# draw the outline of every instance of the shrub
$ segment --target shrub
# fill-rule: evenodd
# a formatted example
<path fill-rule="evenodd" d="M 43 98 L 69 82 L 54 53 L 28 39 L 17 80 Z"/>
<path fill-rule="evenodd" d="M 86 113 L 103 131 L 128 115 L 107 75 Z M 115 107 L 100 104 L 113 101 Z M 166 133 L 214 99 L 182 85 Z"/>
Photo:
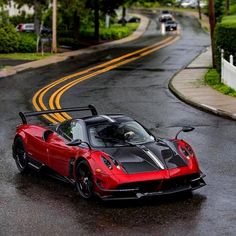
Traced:
<path fill-rule="evenodd" d="M 73 49 L 78 49 L 82 47 L 83 46 L 78 39 L 70 38 L 59 38 L 58 41 L 59 45 L 62 46 L 68 46 L 72 48 Z"/>
<path fill-rule="evenodd" d="M 205 76 L 204 81 L 204 82 L 218 91 L 224 94 L 231 96 L 236 97 L 236 91 L 228 86 L 222 83 L 221 84 L 220 74 L 214 69 L 210 69 Z"/>
<path fill-rule="evenodd" d="M 235 4 L 231 6 L 230 7 L 230 15 L 236 14 L 236 4 Z"/>
<path fill-rule="evenodd" d="M 24 33 L 20 33 L 20 38 L 19 43 L 18 52 L 26 52 L 30 53 L 31 52 L 35 52 L 36 50 L 36 36 L 34 34 Z"/>
<path fill-rule="evenodd" d="M 9 53 L 17 51 L 19 44 L 19 35 L 16 31 L 16 30 L 13 25 L 7 25 L 1 28 L 0 29 L 0 53 Z"/>
<path fill-rule="evenodd" d="M 219 73 L 215 70 L 214 69 L 210 69 L 206 75 L 205 78 L 205 82 L 210 85 L 212 85 L 210 86 L 218 84 L 222 81 L 220 81 L 220 77 Z"/>
<path fill-rule="evenodd" d="M 225 58 L 229 58 L 230 55 L 233 55 L 235 59 L 236 57 L 236 36 L 235 38 L 236 32 L 236 16 L 225 16 L 227 17 L 223 17 L 221 22 L 217 24 L 215 32 L 215 36 L 216 52 L 215 51 L 216 56 L 217 70 L 220 71 L 221 57 L 220 49 L 224 49 L 224 52 Z"/>

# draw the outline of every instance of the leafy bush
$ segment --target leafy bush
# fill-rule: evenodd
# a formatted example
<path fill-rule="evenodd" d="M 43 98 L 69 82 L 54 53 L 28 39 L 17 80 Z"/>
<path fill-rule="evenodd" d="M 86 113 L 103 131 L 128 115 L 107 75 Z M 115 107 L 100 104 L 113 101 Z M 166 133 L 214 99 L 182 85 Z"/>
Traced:
<path fill-rule="evenodd" d="M 19 43 L 18 52 L 35 52 L 36 48 L 36 36 L 34 34 L 24 33 L 20 33 L 20 38 Z"/>
<path fill-rule="evenodd" d="M 138 7 L 153 8 L 159 7 L 160 5 L 161 4 L 155 1 L 151 1 L 142 0 L 135 2 L 133 5 L 133 6 Z M 166 0 L 166 4 L 168 2 L 168 3 L 172 1 L 167 1 Z M 165 6 L 165 3 L 163 3 L 164 4 Z"/>
<path fill-rule="evenodd" d="M 139 24 L 137 23 L 129 23 L 125 25 L 127 26 L 123 26 L 120 24 L 114 24 L 109 28 L 100 28 L 100 38 L 103 40 L 113 40 L 120 39 L 129 35 L 137 28 Z M 93 38 L 94 34 L 94 29 L 92 28 L 82 28 L 80 34 L 82 38 Z"/>
<path fill-rule="evenodd" d="M 236 32 L 236 17 L 235 15 L 233 16 L 229 16 L 223 17 L 221 22 L 217 24 L 215 32 L 215 36 L 216 52 L 215 51 L 216 56 L 217 70 L 220 71 L 221 58 L 221 54 L 220 50 L 224 48 L 224 52 L 225 58 L 229 58 L 230 55 L 233 55 L 235 59 L 236 57 L 236 36 L 235 38 Z"/>
<path fill-rule="evenodd" d="M 35 52 L 36 48 L 36 38 L 33 34 L 23 33 L 18 33 L 13 25 L 7 25 L 1 28 L 0 29 L 0 53 L 4 53 L 21 52 Z"/>
<path fill-rule="evenodd" d="M 64 37 L 66 38 L 59 38 L 58 41 L 59 45 L 62 46 L 68 46 L 72 48 L 73 49 L 78 49 L 82 47 L 83 46 L 79 40 L 77 39 L 72 38 L 68 38 Z"/>
<path fill-rule="evenodd" d="M 236 4 L 235 4 L 231 6 L 230 7 L 230 15 L 236 14 Z"/>
<path fill-rule="evenodd" d="M 0 28 L 0 53 L 9 53 L 17 51 L 19 44 L 19 35 L 16 31 L 16 30 L 13 25 L 7 25 Z"/>

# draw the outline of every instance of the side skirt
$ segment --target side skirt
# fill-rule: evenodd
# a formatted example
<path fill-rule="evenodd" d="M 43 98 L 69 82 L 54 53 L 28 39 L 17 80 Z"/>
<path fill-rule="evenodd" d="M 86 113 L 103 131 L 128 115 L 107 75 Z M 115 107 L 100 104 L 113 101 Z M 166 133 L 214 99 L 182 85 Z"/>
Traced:
<path fill-rule="evenodd" d="M 28 156 L 28 164 L 30 168 L 38 172 L 41 172 L 46 175 L 52 178 L 63 182 L 68 184 L 75 185 L 75 181 L 74 180 L 64 176 L 59 175 L 58 173 L 50 168 L 44 164 L 34 159 L 30 156 Z"/>

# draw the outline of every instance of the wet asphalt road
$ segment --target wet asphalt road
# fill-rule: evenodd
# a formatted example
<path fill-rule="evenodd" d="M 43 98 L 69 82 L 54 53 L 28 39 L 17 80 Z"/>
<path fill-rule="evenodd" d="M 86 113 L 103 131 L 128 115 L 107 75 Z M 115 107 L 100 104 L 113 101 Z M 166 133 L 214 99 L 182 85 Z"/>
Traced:
<path fill-rule="evenodd" d="M 139 60 L 81 83 L 70 90 L 62 96 L 62 106 L 68 106 L 94 104 L 100 113 L 124 113 L 135 118 L 151 129 L 155 135 L 172 137 L 182 125 L 192 125 L 197 128 L 194 132 L 181 135 L 195 148 L 202 171 L 207 175 L 206 180 L 207 186 L 194 192 L 193 197 L 175 196 L 135 202 L 115 202 L 108 204 L 104 204 L 96 200 L 88 202 L 80 199 L 69 185 L 64 184 L 40 174 L 32 173 L 25 176 L 19 175 L 11 155 L 11 146 L 15 127 L 20 121 L 17 115 L 19 110 L 32 110 L 31 100 L 34 93 L 44 85 L 67 74 L 72 73 L 84 67 L 105 61 L 123 53 L 156 42 L 156 24 L 154 20 L 150 25 L 149 29 L 143 38 L 134 43 L 123 45 L 116 49 L 85 57 L 81 60 L 75 60 L 33 71 L 29 71 L 7 79 L 0 80 L 1 101 L 0 108 L 1 114 L 0 133 L 0 235 L 120 235 L 235 235 L 236 229 L 236 167 L 235 158 L 236 126 L 234 121 L 227 120 L 198 110 L 179 101 L 168 89 L 168 81 L 176 72 L 186 65 L 209 44 L 208 35 L 202 32 L 197 22 L 193 18 L 178 18 L 182 26 L 182 38 L 176 43 L 170 46 Z"/>

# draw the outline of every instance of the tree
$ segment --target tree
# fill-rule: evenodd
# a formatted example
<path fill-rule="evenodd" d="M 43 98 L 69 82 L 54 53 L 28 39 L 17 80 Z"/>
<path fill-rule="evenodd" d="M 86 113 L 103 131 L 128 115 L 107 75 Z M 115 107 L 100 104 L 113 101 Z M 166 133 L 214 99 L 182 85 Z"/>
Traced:
<path fill-rule="evenodd" d="M 99 13 L 101 12 L 105 14 L 110 14 L 114 13 L 115 8 L 116 9 L 123 4 L 124 4 L 125 0 L 112 0 L 114 1 L 106 0 L 87 0 L 86 5 L 86 7 L 92 9 L 94 12 L 94 38 L 97 40 L 99 40 L 99 21 L 100 15 Z"/>
<path fill-rule="evenodd" d="M 8 23 L 8 16 L 6 12 L 5 10 L 4 12 L 4 5 L 7 4 L 7 0 L 0 0 L 0 24 L 6 25 L 4 24 Z"/>
<path fill-rule="evenodd" d="M 49 2 L 49 0 L 15 0 L 15 1 L 18 5 L 19 8 L 24 5 L 28 5 L 30 7 L 34 7 L 34 21 L 35 33 L 37 37 L 37 50 L 38 52 L 38 47 L 40 36 L 40 32 L 43 25 L 43 11 L 48 10 Z"/>

